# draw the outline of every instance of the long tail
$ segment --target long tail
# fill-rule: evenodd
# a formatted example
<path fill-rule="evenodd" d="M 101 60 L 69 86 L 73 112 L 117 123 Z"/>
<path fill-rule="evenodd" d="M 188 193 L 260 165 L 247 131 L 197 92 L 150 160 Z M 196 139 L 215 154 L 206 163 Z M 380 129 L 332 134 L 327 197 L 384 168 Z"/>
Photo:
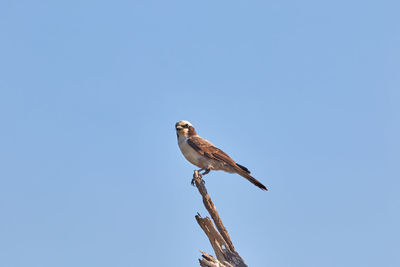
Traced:
<path fill-rule="evenodd" d="M 245 178 L 253 184 L 260 188 L 260 189 L 268 191 L 268 189 L 260 182 L 256 179 L 250 175 L 250 171 L 245 167 L 241 165 L 236 163 L 237 167 L 238 165 L 237 172 L 238 174 Z"/>

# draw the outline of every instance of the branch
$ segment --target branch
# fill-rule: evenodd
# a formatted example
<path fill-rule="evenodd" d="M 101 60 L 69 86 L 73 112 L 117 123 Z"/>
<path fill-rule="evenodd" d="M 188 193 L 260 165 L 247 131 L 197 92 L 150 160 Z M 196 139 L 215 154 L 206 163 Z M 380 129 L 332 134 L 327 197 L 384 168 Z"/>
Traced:
<path fill-rule="evenodd" d="M 200 265 L 202 267 L 233 267 L 233 266 L 225 261 L 224 264 L 221 263 L 216 259 L 212 256 L 208 254 L 205 252 L 201 251 L 202 255 L 202 259 L 199 259 Z"/>
<path fill-rule="evenodd" d="M 210 217 L 202 218 L 199 213 L 195 217 L 198 223 L 207 236 L 212 246 L 218 260 L 217 260 L 203 251 L 202 259 L 199 260 L 202 267 L 248 267 L 235 249 L 227 231 L 221 220 L 217 211 L 205 187 L 204 182 L 202 179 L 202 175 L 197 172 L 199 171 L 194 171 L 192 183 L 194 182 L 203 199 L 203 203 L 213 220 L 217 230 L 215 229 Z"/>

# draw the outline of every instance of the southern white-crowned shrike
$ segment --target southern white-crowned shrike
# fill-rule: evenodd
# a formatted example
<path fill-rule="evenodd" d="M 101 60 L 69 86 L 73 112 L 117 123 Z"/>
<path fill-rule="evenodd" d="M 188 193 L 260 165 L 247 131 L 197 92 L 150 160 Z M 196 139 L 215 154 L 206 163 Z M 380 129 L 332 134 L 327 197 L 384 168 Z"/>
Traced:
<path fill-rule="evenodd" d="M 250 175 L 250 171 L 245 167 L 237 163 L 233 160 L 224 152 L 205 139 L 199 136 L 190 122 L 184 120 L 177 122 L 175 126 L 177 135 L 179 148 L 186 159 L 193 164 L 200 168 L 199 172 L 203 171 L 202 175 L 208 174 L 212 170 L 222 170 L 231 173 L 237 173 L 258 187 L 264 190 L 268 189 L 256 179 Z"/>

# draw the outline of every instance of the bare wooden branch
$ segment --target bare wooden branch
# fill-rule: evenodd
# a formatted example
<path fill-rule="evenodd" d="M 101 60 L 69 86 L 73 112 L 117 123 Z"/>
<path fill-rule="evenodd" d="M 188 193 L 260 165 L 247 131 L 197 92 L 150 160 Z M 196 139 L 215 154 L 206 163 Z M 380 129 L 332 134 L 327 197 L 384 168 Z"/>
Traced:
<path fill-rule="evenodd" d="M 226 243 L 223 238 L 215 229 L 209 217 L 203 218 L 199 214 L 195 216 L 198 223 L 205 233 L 210 241 L 211 244 L 216 254 L 218 260 L 222 262 L 226 260 L 226 258 L 224 255 L 223 251 L 222 251 L 225 246 L 226 248 Z"/>
<path fill-rule="evenodd" d="M 199 171 L 194 171 L 192 183 L 194 182 L 203 199 L 204 205 L 211 216 L 217 229 L 216 230 L 210 218 L 202 218 L 198 213 L 195 217 L 198 223 L 207 236 L 214 250 L 217 260 L 203 251 L 202 259 L 199 259 L 200 265 L 204 267 L 248 267 L 235 249 L 228 233 L 220 218 L 218 213 L 205 187 L 204 182 L 202 179 L 202 175 L 197 172 Z"/>
<path fill-rule="evenodd" d="M 198 189 L 198 190 L 202 196 L 204 205 L 211 216 L 218 230 L 223 237 L 227 244 L 230 249 L 230 250 L 235 251 L 235 249 L 228 233 L 220 218 L 219 214 L 207 191 L 203 180 L 201 174 L 200 175 L 196 169 L 194 172 L 193 178 Z"/>
<path fill-rule="evenodd" d="M 202 259 L 199 259 L 200 265 L 202 267 L 233 267 L 232 265 L 227 262 L 223 262 L 225 263 L 223 264 L 213 257 L 205 252 L 201 251 L 202 255 Z"/>

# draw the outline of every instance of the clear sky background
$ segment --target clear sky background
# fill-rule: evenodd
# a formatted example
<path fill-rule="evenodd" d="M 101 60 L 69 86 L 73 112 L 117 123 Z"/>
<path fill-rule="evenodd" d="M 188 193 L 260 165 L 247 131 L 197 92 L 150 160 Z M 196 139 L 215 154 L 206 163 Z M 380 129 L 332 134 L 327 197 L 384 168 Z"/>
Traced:
<path fill-rule="evenodd" d="M 208 240 L 194 219 L 195 214 L 207 215 L 198 192 L 190 183 L 194 167 L 183 158 L 177 146 L 174 123 L 183 119 L 191 121 L 200 135 L 208 139 L 250 170 L 271 191 L 263 192 L 238 175 L 214 171 L 206 176 L 206 184 L 237 249 L 249 266 L 300 267 L 339 267 L 400 266 L 400 21 L 398 1 L 40 1 L 4 1 L 0 1 L 0 267 L 69 267 L 198 266 L 199 250 L 213 252 Z"/>

